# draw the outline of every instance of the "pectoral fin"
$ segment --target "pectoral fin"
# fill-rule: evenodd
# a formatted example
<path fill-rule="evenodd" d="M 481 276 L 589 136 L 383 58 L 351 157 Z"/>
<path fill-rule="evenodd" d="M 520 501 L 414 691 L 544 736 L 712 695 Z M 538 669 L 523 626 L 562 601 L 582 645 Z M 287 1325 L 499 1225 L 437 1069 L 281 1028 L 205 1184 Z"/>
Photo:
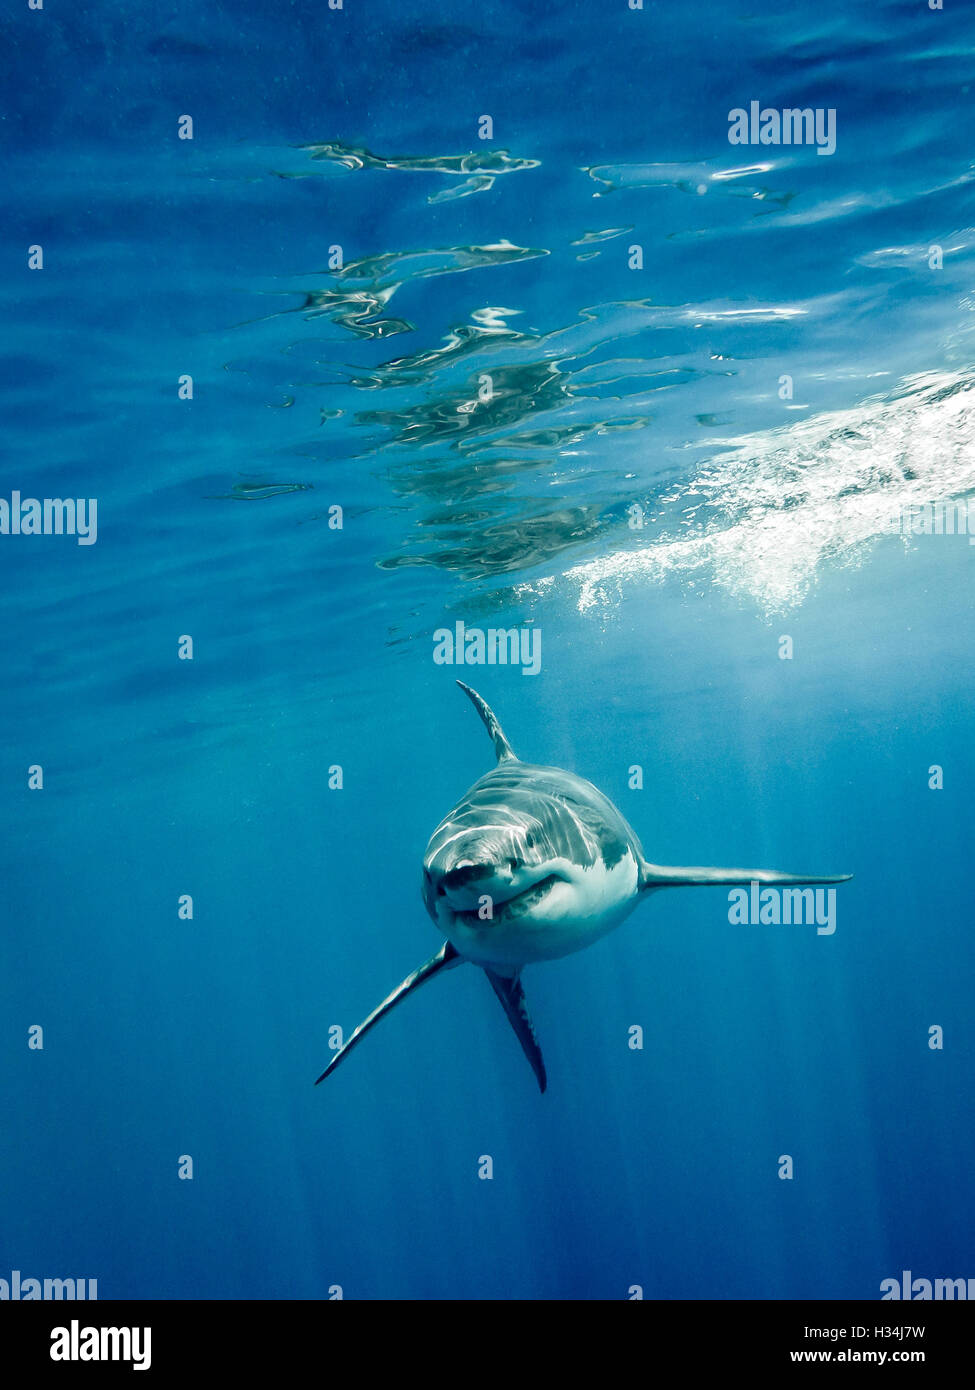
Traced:
<path fill-rule="evenodd" d="M 801 875 L 770 870 L 705 867 L 672 867 L 644 864 L 640 884 L 641 890 L 651 890 L 671 886 L 744 885 L 754 882 L 771 885 L 791 886 L 832 884 L 846 881 L 852 878 L 852 874 L 825 876 Z"/>
<path fill-rule="evenodd" d="M 537 1079 L 541 1092 L 546 1090 L 547 1080 L 544 1062 L 527 1006 L 520 979 L 501 976 L 486 968 L 485 972 L 506 1013 Z"/>
<path fill-rule="evenodd" d="M 317 1080 L 316 1085 L 326 1078 L 354 1046 L 382 1017 L 411 992 L 443 970 L 461 962 L 459 954 L 450 942 L 445 942 L 440 951 L 407 977 L 393 992 L 388 995 L 354 1031 L 345 1043 L 337 1052 L 325 1070 Z"/>

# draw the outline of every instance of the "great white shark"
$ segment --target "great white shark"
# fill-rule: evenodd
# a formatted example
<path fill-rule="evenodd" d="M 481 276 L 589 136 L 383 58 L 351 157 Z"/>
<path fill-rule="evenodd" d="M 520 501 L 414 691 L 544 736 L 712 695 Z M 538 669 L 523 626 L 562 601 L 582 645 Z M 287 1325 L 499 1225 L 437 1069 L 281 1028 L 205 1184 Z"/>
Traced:
<path fill-rule="evenodd" d="M 405 979 L 350 1035 L 315 1084 L 325 1079 L 381 1017 L 421 985 L 443 971 L 466 962 L 482 967 L 505 1011 L 544 1093 L 547 1074 L 520 981 L 522 967 L 582 950 L 618 926 L 642 900 L 667 887 L 761 884 L 787 886 L 832 884 L 848 880 L 852 874 L 814 876 L 759 869 L 660 866 L 647 861 L 635 832 L 608 798 L 589 782 L 563 769 L 523 762 L 516 756 L 493 711 L 476 691 L 457 681 L 476 707 L 494 745 L 498 765 L 476 782 L 435 828 L 423 858 L 422 898 L 431 917 L 446 939 L 439 951 Z"/>

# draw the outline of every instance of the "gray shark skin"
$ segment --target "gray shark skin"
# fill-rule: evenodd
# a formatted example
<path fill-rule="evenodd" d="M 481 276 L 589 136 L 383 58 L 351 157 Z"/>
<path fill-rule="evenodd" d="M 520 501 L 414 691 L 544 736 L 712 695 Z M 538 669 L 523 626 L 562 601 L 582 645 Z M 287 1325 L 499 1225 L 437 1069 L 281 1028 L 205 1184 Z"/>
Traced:
<path fill-rule="evenodd" d="M 319 1084 L 386 1013 L 416 988 L 443 971 L 468 961 L 483 968 L 507 1015 L 543 1092 L 547 1087 L 545 1068 L 519 978 L 524 966 L 582 950 L 619 925 L 642 900 L 665 887 L 762 884 L 787 886 L 832 884 L 848 880 L 852 875 L 811 876 L 768 870 L 657 866 L 647 860 L 635 833 L 615 807 L 594 785 L 565 770 L 522 762 L 515 755 L 493 711 L 475 690 L 457 681 L 476 707 L 494 745 L 498 765 L 475 783 L 434 830 L 423 858 L 422 896 L 428 912 L 446 939 L 439 951 L 404 980 L 351 1034 L 315 1084 Z"/>

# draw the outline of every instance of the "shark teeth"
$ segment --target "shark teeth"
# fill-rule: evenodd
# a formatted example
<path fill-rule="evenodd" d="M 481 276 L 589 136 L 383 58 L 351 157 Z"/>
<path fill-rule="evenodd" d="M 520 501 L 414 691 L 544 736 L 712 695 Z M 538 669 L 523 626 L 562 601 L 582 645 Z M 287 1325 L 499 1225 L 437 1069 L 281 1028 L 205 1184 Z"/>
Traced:
<path fill-rule="evenodd" d="M 550 891 L 557 884 L 565 881 L 562 875 L 553 873 L 538 881 L 520 893 L 499 903 L 492 903 L 492 915 L 487 918 L 480 917 L 480 910 L 460 911 L 455 912 L 456 919 L 471 927 L 488 926 L 498 923 L 517 919 L 527 915 Z"/>

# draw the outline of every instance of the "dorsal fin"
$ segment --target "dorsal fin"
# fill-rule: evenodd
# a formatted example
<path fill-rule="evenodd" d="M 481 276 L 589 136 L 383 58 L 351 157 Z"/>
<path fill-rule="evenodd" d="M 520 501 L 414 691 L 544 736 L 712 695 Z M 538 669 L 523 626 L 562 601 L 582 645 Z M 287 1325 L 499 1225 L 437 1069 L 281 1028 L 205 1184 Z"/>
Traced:
<path fill-rule="evenodd" d="M 493 741 L 497 758 L 499 763 L 506 760 L 518 760 L 511 747 L 496 717 L 491 709 L 478 693 L 462 681 L 457 680 L 457 684 L 468 696 L 478 711 L 488 733 Z"/>

